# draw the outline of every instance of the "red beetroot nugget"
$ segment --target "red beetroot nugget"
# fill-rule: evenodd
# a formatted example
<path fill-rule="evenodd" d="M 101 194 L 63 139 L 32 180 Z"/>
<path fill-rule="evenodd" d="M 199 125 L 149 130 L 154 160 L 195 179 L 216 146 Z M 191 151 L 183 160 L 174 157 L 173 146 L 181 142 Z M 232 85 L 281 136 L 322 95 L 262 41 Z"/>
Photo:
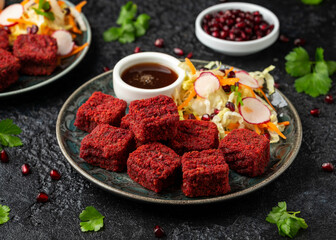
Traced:
<path fill-rule="evenodd" d="M 121 119 L 125 114 L 125 112 L 127 105 L 126 101 L 116 98 L 110 95 L 99 92 L 94 92 L 86 102 L 80 106 L 77 112 L 76 117 L 74 124 L 76 127 L 84 131 L 90 132 L 99 124 L 105 123 L 114 126 L 119 126 Z"/>
<path fill-rule="evenodd" d="M 189 119 L 187 120 L 179 121 L 178 126 L 178 131 L 176 136 L 169 142 L 169 146 L 176 152 L 182 156 L 185 152 L 196 151 L 200 151 L 210 149 L 217 149 L 219 143 L 218 134 L 218 130 L 216 124 L 212 122 L 208 121 L 202 121 Z"/>
<path fill-rule="evenodd" d="M 20 64 L 19 59 L 15 57 L 9 52 L 5 50 L 0 48 L 0 91 L 2 91 L 7 88 L 14 83 L 19 79 L 19 75 L 18 72 L 20 68 Z"/>
<path fill-rule="evenodd" d="M 174 184 L 176 178 L 180 170 L 181 163 L 180 158 L 173 150 L 164 145 L 160 143 L 155 142 L 153 143 L 149 143 L 141 146 L 129 155 L 127 162 L 127 171 L 130 178 L 144 187 L 148 189 L 152 190 L 156 192 L 160 192 L 170 186 Z"/>
<path fill-rule="evenodd" d="M 121 126 L 125 128 L 129 128 L 134 134 L 137 141 L 144 143 L 148 142 L 152 142 L 171 139 L 176 136 L 177 130 L 177 126 L 179 118 L 177 107 L 172 98 L 162 95 L 160 95 L 155 97 L 146 99 L 132 101 L 129 106 L 129 114 L 125 116 L 122 120 Z"/>
<path fill-rule="evenodd" d="M 126 166 L 128 155 L 134 148 L 134 137 L 131 131 L 111 126 L 107 124 L 99 124 L 91 133 L 84 137 L 81 143 L 80 153 L 80 157 L 90 164 L 109 170 L 119 172 L 124 170 Z"/>
<path fill-rule="evenodd" d="M 268 165 L 270 158 L 270 145 L 269 141 L 266 137 L 259 135 L 253 131 L 246 129 L 234 129 L 220 142 L 219 147 L 223 154 L 226 161 L 231 169 L 241 174 L 246 175 L 252 177 L 258 176 L 263 174 L 267 165 Z"/>
<path fill-rule="evenodd" d="M 47 35 L 33 34 L 23 34 L 18 36 L 13 45 L 13 55 L 20 59 L 21 66 L 20 72 L 24 74 L 31 75 L 50 75 L 54 71 L 57 66 L 57 44 L 56 39 L 52 37 Z"/>
<path fill-rule="evenodd" d="M 185 195 L 189 197 L 206 196 L 216 196 L 224 194 L 230 191 L 229 178 L 229 168 L 227 163 L 226 163 L 222 154 L 218 149 L 211 149 L 209 150 L 205 150 L 200 152 L 196 151 L 185 153 L 182 157 L 182 165 L 183 181 L 182 190 Z"/>
<path fill-rule="evenodd" d="M 6 30 L 2 28 L 0 28 L 0 48 L 4 49 L 8 49 L 9 45 L 9 38 L 8 34 Z"/>

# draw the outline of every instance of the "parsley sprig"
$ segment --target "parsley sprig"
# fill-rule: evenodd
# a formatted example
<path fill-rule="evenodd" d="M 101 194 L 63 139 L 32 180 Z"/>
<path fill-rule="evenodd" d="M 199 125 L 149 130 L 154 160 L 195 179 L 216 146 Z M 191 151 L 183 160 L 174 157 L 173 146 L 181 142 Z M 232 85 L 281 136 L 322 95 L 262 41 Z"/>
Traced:
<path fill-rule="evenodd" d="M 234 96 L 235 95 L 237 99 L 236 98 L 237 105 L 241 105 L 242 106 L 244 105 L 242 101 L 242 95 L 240 91 L 239 93 L 239 86 L 235 85 L 231 85 L 231 92 L 234 92 Z"/>
<path fill-rule="evenodd" d="M 149 26 L 150 15 L 145 14 L 141 14 L 137 17 L 135 21 L 134 20 L 135 16 L 137 12 L 137 5 L 130 1 L 125 4 L 121 9 L 117 22 L 121 27 L 112 27 L 105 31 L 103 34 L 104 41 L 108 42 L 113 41 L 119 40 L 120 43 L 124 43 L 133 42 L 136 38 L 144 35 Z"/>
<path fill-rule="evenodd" d="M 321 48 L 317 48 L 315 55 L 315 61 L 310 61 L 309 56 L 306 50 L 302 46 L 294 49 L 285 57 L 286 61 L 286 70 L 291 76 L 296 77 L 301 77 L 295 80 L 295 87 L 298 92 L 304 92 L 310 96 L 315 97 L 327 94 L 331 86 L 332 80 L 328 77 L 336 71 L 336 61 L 325 61 L 323 56 L 324 50 Z"/>
<path fill-rule="evenodd" d="M 1 121 L 0 122 L 0 150 L 2 150 L 2 147 L 14 147 L 23 145 L 19 137 L 13 135 L 17 135 L 20 134 L 22 130 L 16 125 L 12 122 L 14 121 L 10 119 L 5 119 Z"/>
<path fill-rule="evenodd" d="M 41 15 L 47 18 L 52 21 L 55 20 L 55 17 L 53 12 L 50 12 L 51 7 L 49 2 L 45 0 L 39 0 L 38 8 L 33 8 L 33 10 L 37 13 L 35 14 Z"/>
<path fill-rule="evenodd" d="M 295 237 L 300 228 L 306 229 L 308 226 L 303 218 L 296 217 L 296 215 L 300 213 L 300 211 L 297 212 L 287 211 L 287 206 L 286 202 L 280 202 L 279 201 L 278 206 L 272 208 L 272 210 L 268 215 L 266 219 L 268 222 L 276 224 L 278 228 L 279 234 L 284 237 L 287 236 L 291 238 Z"/>
<path fill-rule="evenodd" d="M 103 222 L 104 216 L 100 213 L 92 206 L 88 206 L 81 212 L 79 217 L 81 221 L 80 223 L 81 229 L 82 232 L 93 231 L 98 231 L 102 228 L 104 224 Z"/>
<path fill-rule="evenodd" d="M 8 206 L 4 205 L 1 205 L 0 203 L 0 225 L 5 223 L 9 221 L 9 216 L 10 208 Z"/>

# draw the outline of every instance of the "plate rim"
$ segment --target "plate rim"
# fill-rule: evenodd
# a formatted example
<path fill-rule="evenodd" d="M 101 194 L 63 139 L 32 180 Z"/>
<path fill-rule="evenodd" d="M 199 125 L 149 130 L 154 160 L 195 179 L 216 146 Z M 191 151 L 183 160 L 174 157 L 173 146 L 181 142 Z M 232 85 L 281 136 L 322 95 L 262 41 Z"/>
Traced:
<path fill-rule="evenodd" d="M 87 28 L 87 41 L 84 43 L 88 43 L 88 46 L 81 51 L 80 55 L 76 58 L 74 62 L 73 62 L 66 68 L 58 74 L 46 80 L 34 85 L 24 88 L 7 92 L 0 92 L 0 98 L 2 97 L 6 97 L 20 94 L 34 90 L 44 86 L 59 79 L 68 73 L 79 64 L 80 61 L 84 58 L 88 51 L 90 47 L 92 39 L 92 36 L 91 27 L 87 19 L 83 13 L 81 13 L 81 15 L 85 24 Z M 64 0 L 67 5 L 72 7 L 76 6 L 75 5 L 67 0 Z"/>
<path fill-rule="evenodd" d="M 231 200 L 243 196 L 263 187 L 270 183 L 280 176 L 284 171 L 288 169 L 298 154 L 301 146 L 303 134 L 301 121 L 297 111 L 294 106 L 284 94 L 277 89 L 275 89 L 286 101 L 294 116 L 294 118 L 297 122 L 297 131 L 298 137 L 293 149 L 293 153 L 285 163 L 273 174 L 269 177 L 249 188 L 236 192 L 227 194 L 220 196 L 202 199 L 192 200 L 167 200 L 141 196 L 123 191 L 115 188 L 96 179 L 82 169 L 71 157 L 67 152 L 61 140 L 61 128 L 60 130 L 61 120 L 67 107 L 75 96 L 85 87 L 98 79 L 110 74 L 112 75 L 113 69 L 96 76 L 85 83 L 84 83 L 73 92 L 64 103 L 58 115 L 56 125 L 56 133 L 57 141 L 62 153 L 70 164 L 83 176 L 90 181 L 103 189 L 113 193 L 116 195 L 130 199 L 149 203 L 171 205 L 196 205 L 207 204 L 225 201 L 226 200 Z M 206 62 L 206 60 L 193 59 L 192 61 L 202 63 Z"/>

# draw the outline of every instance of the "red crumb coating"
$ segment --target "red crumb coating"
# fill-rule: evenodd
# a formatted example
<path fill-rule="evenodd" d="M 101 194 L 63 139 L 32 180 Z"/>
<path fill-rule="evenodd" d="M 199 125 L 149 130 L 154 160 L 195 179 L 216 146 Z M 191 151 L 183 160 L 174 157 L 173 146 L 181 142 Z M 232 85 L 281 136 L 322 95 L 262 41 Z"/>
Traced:
<path fill-rule="evenodd" d="M 78 110 L 76 115 L 76 119 L 74 123 L 75 126 L 84 131 L 90 132 L 99 124 L 105 123 L 114 126 L 119 126 L 121 119 L 125 114 L 125 112 L 127 105 L 126 101 L 116 98 L 110 95 L 99 92 L 94 92 L 86 102 L 80 106 Z"/>
<path fill-rule="evenodd" d="M 178 131 L 176 136 L 169 142 L 169 146 L 176 152 L 182 156 L 185 152 L 196 151 L 200 151 L 210 149 L 217 149 L 219 142 L 218 135 L 218 131 L 217 127 L 215 123 L 209 121 L 189 120 L 185 120 L 183 121 L 179 121 L 178 126 Z"/>
<path fill-rule="evenodd" d="M 18 81 L 19 76 L 18 72 L 20 68 L 20 64 L 19 59 L 15 57 L 9 52 L 5 50 L 0 48 L 0 91 L 2 91 L 14 83 Z"/>
<path fill-rule="evenodd" d="M 128 155 L 134 148 L 134 136 L 132 132 L 127 130 L 111 126 L 107 124 L 100 124 L 89 134 L 82 139 L 80 150 L 80 157 L 90 164 L 109 170 L 119 172 L 125 170 L 127 161 Z"/>
<path fill-rule="evenodd" d="M 160 95 L 155 97 L 141 100 L 131 101 L 129 108 L 129 114 L 125 116 L 122 122 L 121 127 L 128 128 L 133 131 L 134 134 L 137 141 L 145 143 L 150 142 L 172 139 L 176 135 L 177 131 L 177 126 L 179 118 L 177 107 L 172 98 L 162 95 Z"/>
<path fill-rule="evenodd" d="M 0 28 L 0 48 L 4 49 L 8 49 L 9 45 L 9 37 L 7 31 L 4 29 Z"/>
<path fill-rule="evenodd" d="M 56 40 L 52 37 L 47 35 L 33 34 L 24 34 L 18 36 L 14 42 L 13 49 L 14 56 L 20 59 L 21 65 L 22 66 L 20 70 L 21 73 L 29 75 L 50 75 L 54 71 L 57 66 L 57 44 Z"/>
<path fill-rule="evenodd" d="M 226 163 L 222 154 L 218 149 L 211 149 L 209 150 L 205 150 L 200 152 L 196 151 L 185 153 L 182 157 L 182 165 L 183 181 L 182 190 L 184 194 L 188 197 L 207 196 L 216 196 L 224 194 L 230 191 L 229 178 L 229 168 L 227 163 Z"/>
<path fill-rule="evenodd" d="M 268 165 L 270 158 L 270 144 L 267 138 L 263 136 L 259 135 L 253 131 L 246 129 L 235 129 L 230 132 L 219 144 L 219 148 L 222 152 L 226 161 L 229 165 L 230 169 L 234 170 L 239 173 L 245 175 L 252 177 L 258 176 L 263 174 L 267 165 Z"/>
<path fill-rule="evenodd" d="M 160 192 L 170 186 L 174 184 L 180 170 L 181 163 L 180 158 L 173 150 L 164 145 L 156 142 L 143 145 L 138 148 L 133 152 L 129 156 L 127 163 L 127 171 L 130 178 L 144 187 L 148 189 L 152 190 L 156 192 Z"/>

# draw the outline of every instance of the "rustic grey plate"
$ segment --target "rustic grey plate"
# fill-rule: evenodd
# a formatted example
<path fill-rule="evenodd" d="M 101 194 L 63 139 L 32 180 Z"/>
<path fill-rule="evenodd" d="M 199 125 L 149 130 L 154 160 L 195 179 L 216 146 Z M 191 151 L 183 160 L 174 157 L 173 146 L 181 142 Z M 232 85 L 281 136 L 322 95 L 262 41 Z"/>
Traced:
<path fill-rule="evenodd" d="M 49 84 L 54 81 L 60 78 L 72 70 L 76 66 L 77 66 L 87 53 L 91 43 L 91 29 L 89 23 L 83 13 L 82 15 L 83 19 L 87 29 L 83 34 L 77 36 L 76 41 L 78 45 L 82 45 L 88 43 L 89 45 L 79 53 L 71 57 L 62 60 L 61 65 L 57 67 L 51 75 L 47 76 L 30 76 L 24 75 L 20 76 L 18 82 L 14 84 L 7 89 L 3 92 L 0 92 L 0 97 L 5 97 L 19 94 L 33 90 Z M 75 6 L 71 2 L 65 1 L 68 6 Z"/>
<path fill-rule="evenodd" d="M 262 176 L 254 178 L 245 177 L 230 170 L 230 178 L 231 192 L 222 196 L 189 198 L 184 196 L 179 186 L 172 187 L 166 191 L 159 194 L 144 188 L 130 179 L 127 173 L 117 173 L 108 171 L 98 167 L 92 166 L 79 157 L 79 152 L 81 140 L 87 133 L 78 129 L 73 125 L 77 110 L 81 104 L 85 102 L 94 91 L 101 91 L 107 94 L 114 95 L 112 74 L 112 70 L 96 77 L 84 84 L 73 93 L 67 100 L 60 111 L 57 121 L 56 129 L 57 139 L 62 152 L 68 161 L 79 173 L 92 182 L 106 190 L 121 196 L 142 201 L 154 203 L 181 205 L 189 205 L 210 203 L 222 201 L 230 199 L 250 193 L 264 186 L 274 180 L 280 175 L 291 165 L 299 150 L 302 139 L 302 128 L 300 119 L 292 103 L 278 90 L 270 97 L 272 104 L 277 108 L 279 121 L 291 121 L 290 125 L 286 127 L 284 133 L 287 137 L 287 139 L 271 145 L 270 155 L 271 159 L 266 171 Z M 208 62 L 199 60 L 192 60 L 198 69 L 203 66 Z"/>

